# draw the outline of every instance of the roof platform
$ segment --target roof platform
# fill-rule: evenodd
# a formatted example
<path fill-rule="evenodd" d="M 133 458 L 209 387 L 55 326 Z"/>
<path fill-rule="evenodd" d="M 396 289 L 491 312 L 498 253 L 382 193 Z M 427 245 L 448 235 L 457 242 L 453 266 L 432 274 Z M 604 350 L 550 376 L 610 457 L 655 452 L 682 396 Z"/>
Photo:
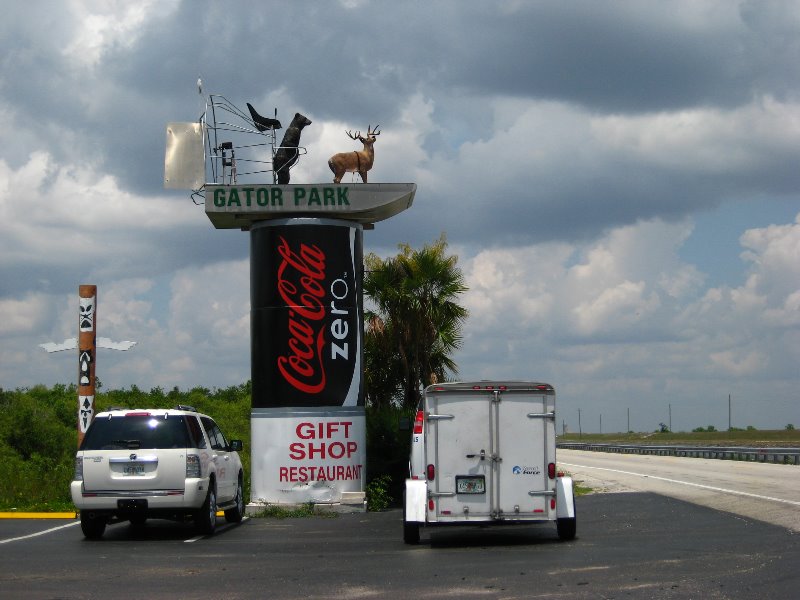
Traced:
<path fill-rule="evenodd" d="M 295 184 L 280 185 L 266 184 L 236 184 L 232 185 L 206 184 L 204 188 L 206 214 L 216 229 L 236 229 L 249 230 L 252 224 L 258 221 L 296 217 L 323 217 L 347 220 L 359 223 L 369 230 L 377 222 L 387 219 L 409 208 L 412 204 L 416 190 L 416 183 Z"/>

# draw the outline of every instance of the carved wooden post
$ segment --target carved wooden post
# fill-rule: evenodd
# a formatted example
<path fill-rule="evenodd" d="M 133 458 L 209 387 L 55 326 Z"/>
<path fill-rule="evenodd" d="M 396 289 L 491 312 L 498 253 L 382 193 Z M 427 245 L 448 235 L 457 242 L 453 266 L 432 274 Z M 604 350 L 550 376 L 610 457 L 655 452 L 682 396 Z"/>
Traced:
<path fill-rule="evenodd" d="M 79 285 L 79 318 L 78 351 L 79 363 L 78 386 L 78 446 L 82 443 L 83 438 L 94 416 L 95 410 L 95 387 L 96 351 L 97 285 Z"/>

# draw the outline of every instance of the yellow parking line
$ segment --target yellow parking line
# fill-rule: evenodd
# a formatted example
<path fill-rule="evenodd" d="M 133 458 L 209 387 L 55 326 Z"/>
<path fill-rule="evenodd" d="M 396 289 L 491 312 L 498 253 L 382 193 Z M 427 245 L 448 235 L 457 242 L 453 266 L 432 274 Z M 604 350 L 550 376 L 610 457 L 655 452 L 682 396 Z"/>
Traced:
<path fill-rule="evenodd" d="M 42 512 L 30 512 L 14 511 L 12 512 L 0 512 L 0 519 L 72 519 L 77 518 L 78 514 L 77 512 L 50 512 L 46 513 Z M 218 511 L 216 515 L 218 517 L 224 517 L 224 511 Z"/>
<path fill-rule="evenodd" d="M 76 512 L 30 512 L 15 511 L 11 512 L 0 512 L 0 519 L 72 519 L 76 518 L 77 514 Z"/>

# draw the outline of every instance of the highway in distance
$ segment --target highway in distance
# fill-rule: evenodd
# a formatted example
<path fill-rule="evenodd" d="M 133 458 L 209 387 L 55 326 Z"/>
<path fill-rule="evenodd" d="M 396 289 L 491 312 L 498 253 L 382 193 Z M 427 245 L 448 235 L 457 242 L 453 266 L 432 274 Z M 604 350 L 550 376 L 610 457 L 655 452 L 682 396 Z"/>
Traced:
<path fill-rule="evenodd" d="M 609 453 L 559 449 L 557 453 L 559 467 L 597 491 L 617 492 L 634 491 L 655 493 L 785 527 L 794 531 L 800 531 L 800 466 L 711 459 Z"/>

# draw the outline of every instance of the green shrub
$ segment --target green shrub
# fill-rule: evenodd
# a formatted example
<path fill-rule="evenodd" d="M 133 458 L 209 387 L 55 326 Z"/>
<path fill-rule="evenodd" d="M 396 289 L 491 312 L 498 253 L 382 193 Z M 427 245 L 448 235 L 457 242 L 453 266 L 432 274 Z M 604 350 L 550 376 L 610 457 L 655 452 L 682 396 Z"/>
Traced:
<path fill-rule="evenodd" d="M 368 511 L 376 512 L 383 511 L 389 508 L 392 502 L 392 498 L 389 492 L 389 487 L 391 483 L 391 477 L 388 475 L 382 475 L 370 481 L 366 487 L 366 498 Z"/>

